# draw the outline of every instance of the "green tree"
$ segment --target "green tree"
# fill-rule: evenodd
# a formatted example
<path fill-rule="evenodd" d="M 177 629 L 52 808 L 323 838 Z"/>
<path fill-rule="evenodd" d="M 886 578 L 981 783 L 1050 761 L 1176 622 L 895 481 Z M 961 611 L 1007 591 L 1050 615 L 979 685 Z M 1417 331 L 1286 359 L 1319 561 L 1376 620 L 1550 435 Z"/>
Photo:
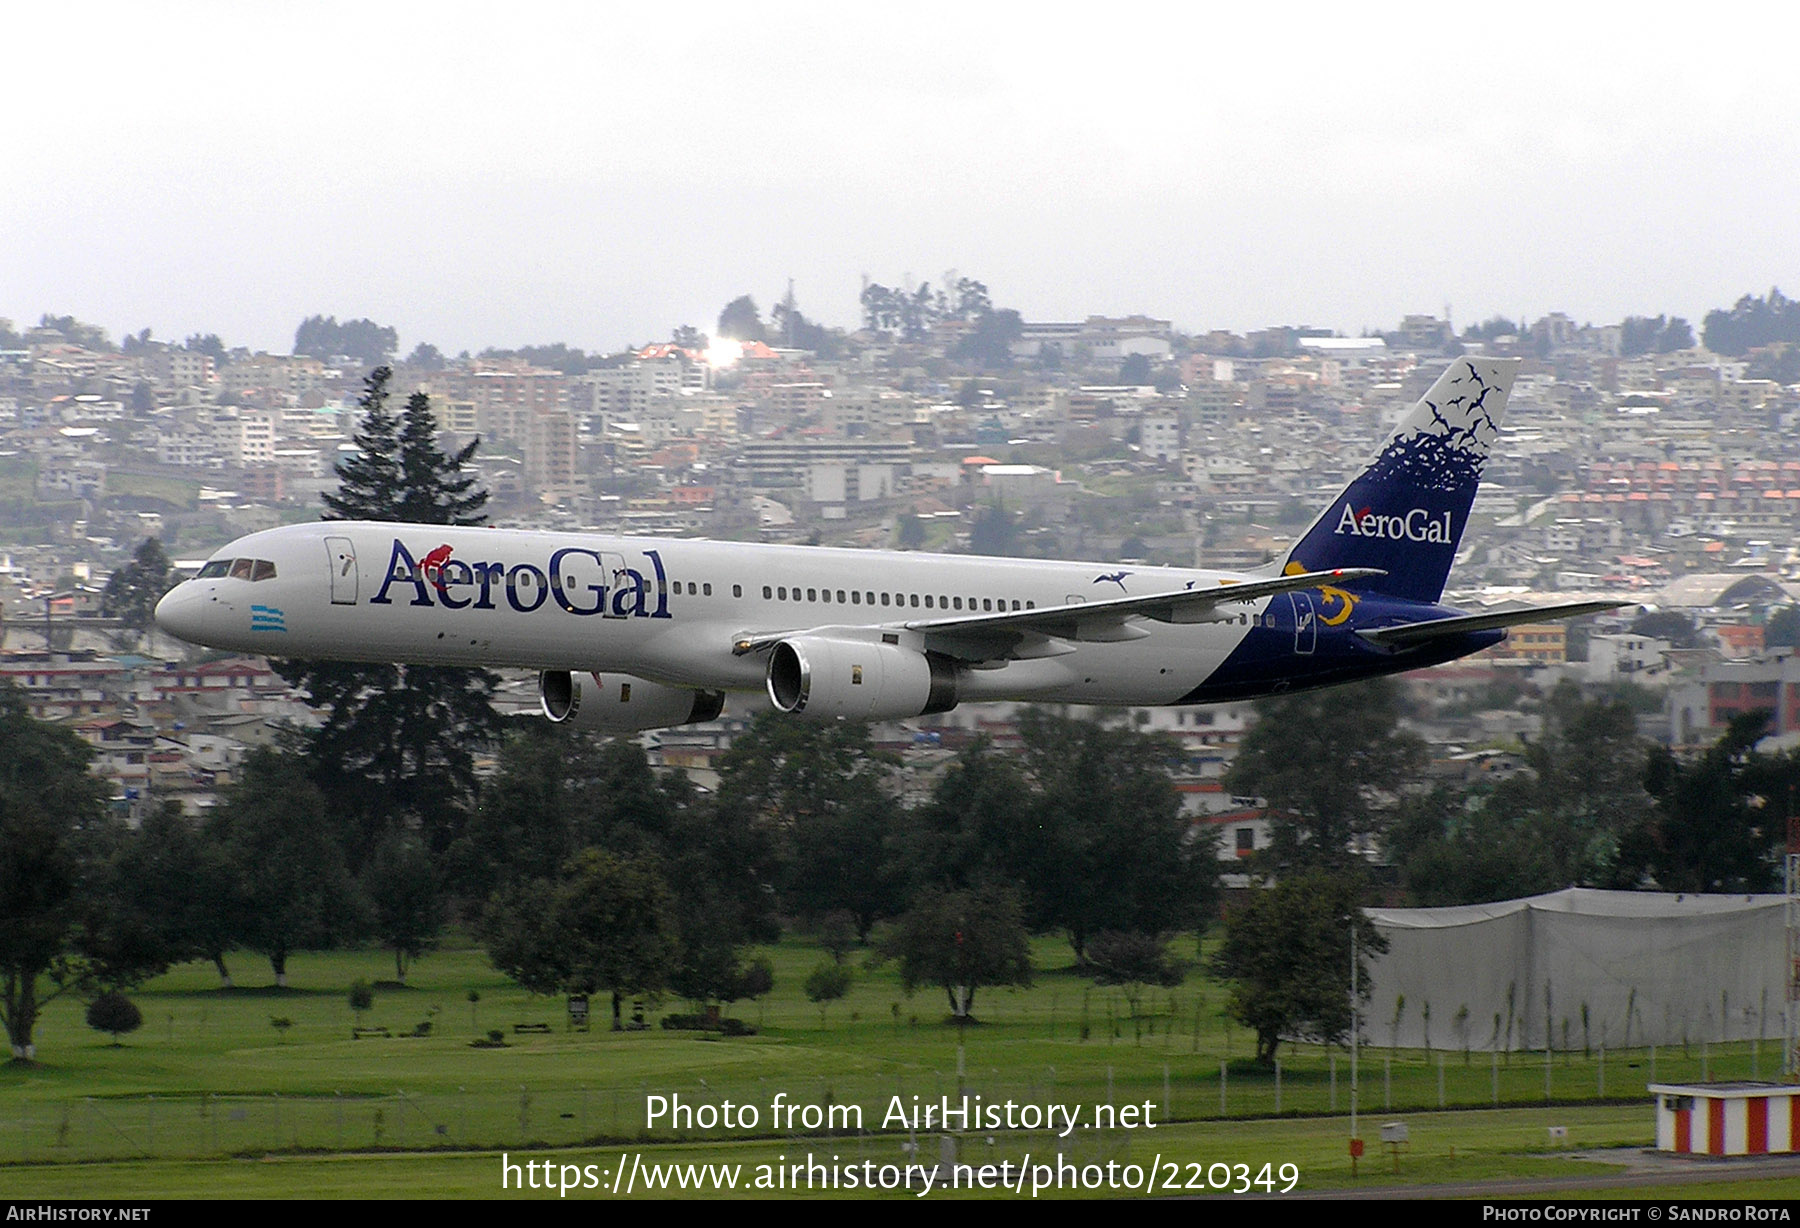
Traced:
<path fill-rule="evenodd" d="M 896 527 L 896 544 L 903 550 L 916 550 L 923 546 L 926 540 L 926 531 L 923 523 L 916 513 L 904 512 L 898 517 Z"/>
<path fill-rule="evenodd" d="M 717 336 L 745 342 L 763 342 L 767 340 L 766 332 L 754 299 L 747 294 L 733 300 L 722 309 L 718 321 L 716 331 Z"/>
<path fill-rule="evenodd" d="M 142 1023 L 142 1016 L 138 1007 L 120 991 L 113 989 L 104 992 L 94 999 L 86 1009 L 85 1018 L 87 1025 L 94 1030 L 112 1034 L 114 1047 L 119 1047 L 119 1036 L 138 1030 Z"/>
<path fill-rule="evenodd" d="M 374 368 L 388 362 L 397 349 L 398 333 L 391 327 L 381 326 L 366 318 L 338 322 L 334 316 L 311 316 L 302 321 L 296 332 L 293 354 L 327 361 L 342 355 Z"/>
<path fill-rule="evenodd" d="M 347 996 L 347 1003 L 356 1016 L 359 1028 L 366 1012 L 372 1008 L 374 1003 L 374 994 L 372 986 L 364 979 L 359 978 L 350 986 Z"/>
<path fill-rule="evenodd" d="M 826 960 L 815 966 L 805 979 L 803 990 L 808 1000 L 819 1006 L 821 1027 L 825 1021 L 827 1008 L 830 1002 L 840 999 L 847 993 L 853 978 L 851 967 L 833 960 Z"/>
<path fill-rule="evenodd" d="M 172 565 L 158 538 L 152 535 L 138 546 L 131 562 L 114 571 L 103 591 L 101 609 L 103 616 L 119 619 L 123 628 L 135 638 L 154 626 L 154 608 L 171 586 Z"/>
<path fill-rule="evenodd" d="M 971 1018 L 977 990 L 985 986 L 1030 985 L 1031 977 L 1027 934 L 1019 901 L 1011 891 L 993 887 L 947 892 L 928 886 L 917 893 L 913 907 L 900 916 L 884 948 L 899 960 L 903 985 L 909 994 L 924 984 L 943 987 L 953 1016 L 960 1021 Z"/>
<path fill-rule="evenodd" d="M 1352 1029 L 1351 996 L 1352 927 L 1356 933 L 1358 1008 L 1370 996 L 1367 956 L 1387 951 L 1387 942 L 1363 912 L 1359 880 L 1350 874 L 1314 869 L 1283 876 L 1274 886 L 1251 891 L 1245 903 L 1228 916 L 1224 941 L 1210 962 L 1213 975 L 1232 983 L 1227 1009 L 1232 1017 L 1257 1033 L 1257 1062 L 1271 1064 L 1284 1037 L 1308 1038 L 1323 1044 L 1345 1044 Z"/>
<path fill-rule="evenodd" d="M 1753 748 L 1767 731 L 1768 713 L 1754 712 L 1733 717 L 1724 735 L 1699 758 L 1686 763 L 1662 746 L 1651 750 L 1644 782 L 1654 802 L 1641 826 L 1624 839 L 1620 860 L 1626 873 L 1652 881 L 1660 890 L 1679 892 L 1751 892 L 1773 890 L 1780 877 L 1778 849 L 1785 836 L 1785 818 L 1800 779 L 1795 760 L 1761 755 Z"/>
<path fill-rule="evenodd" d="M 623 995 L 660 992 L 679 956 L 673 899 L 656 862 L 589 848 L 572 858 L 555 881 L 539 880 L 505 889 L 492 900 L 481 925 L 482 938 L 494 965 L 532 992 L 574 994 L 608 990 L 612 996 L 613 1028 L 620 1031 Z"/>
<path fill-rule="evenodd" d="M 106 827 L 102 784 L 87 772 L 91 750 L 70 731 L 33 720 L 16 688 L 0 684 L 0 818 L 0 1021 L 6 1028 L 14 1060 L 35 1058 L 35 1030 L 44 1004 L 82 983 L 81 970 L 73 944 L 82 892 L 93 870 L 92 838 Z"/>
<path fill-rule="evenodd" d="M 209 818 L 209 825 L 223 846 L 243 893 L 241 942 L 269 959 L 278 987 L 287 987 L 287 960 L 294 951 L 331 948 L 364 931 L 366 902 L 345 866 L 337 831 L 333 831 L 327 800 L 310 779 L 305 761 L 296 755 L 262 746 L 246 757 L 240 782 L 231 790 L 224 805 Z"/>
<path fill-rule="evenodd" d="M 216 366 L 223 366 L 227 360 L 228 352 L 220 337 L 216 334 L 193 334 L 186 338 L 183 348 L 191 352 L 202 353 L 212 358 Z"/>
<path fill-rule="evenodd" d="M 199 894 L 196 833 L 173 802 L 148 815 L 136 831 L 111 823 L 98 830 L 87 843 L 90 865 L 78 907 L 76 947 L 84 963 L 86 979 L 104 989 L 130 988 L 178 963 L 202 954 L 191 936 L 196 915 L 211 904 Z"/>
<path fill-rule="evenodd" d="M 1433 907 L 1512 899 L 1549 890 L 1555 884 L 1547 853 L 1539 844 L 1532 826 L 1488 804 L 1490 794 L 1471 795 L 1443 786 L 1402 800 L 1387 834 L 1386 847 L 1414 906 Z"/>
<path fill-rule="evenodd" d="M 392 830 L 376 849 L 364 877 L 363 889 L 372 905 L 375 936 L 394 953 L 396 979 L 404 984 L 409 966 L 437 946 L 445 918 L 445 906 L 436 881 L 436 870 L 427 847 L 414 835 Z"/>
<path fill-rule="evenodd" d="M 1585 700 L 1576 684 L 1565 680 L 1545 699 L 1542 735 L 1526 744 L 1524 757 L 1530 771 L 1500 783 L 1487 803 L 1501 821 L 1523 826 L 1548 876 L 1540 890 L 1576 884 L 1607 887 L 1635 886 L 1630 872 L 1618 866 L 1621 841 L 1640 823 L 1649 803 L 1643 784 L 1647 746 L 1638 735 L 1635 713 L 1622 699 Z"/>
<path fill-rule="evenodd" d="M 442 371 L 447 365 L 447 359 L 435 345 L 420 341 L 403 361 L 407 367 L 428 372 Z"/>
<path fill-rule="evenodd" d="M 990 556 L 1007 556 L 1017 553 L 1017 527 L 1014 515 L 1000 503 L 984 505 L 976 514 L 971 527 L 970 548 L 973 553 Z"/>
<path fill-rule="evenodd" d="M 1720 309 L 1708 312 L 1703 319 L 1702 335 L 1707 349 L 1717 354 L 1741 357 L 1756 349 L 1778 343 L 1800 343 L 1800 302 L 1788 299 L 1775 287 L 1763 298 L 1745 294 L 1730 310 Z"/>
<path fill-rule="evenodd" d="M 340 486 L 336 492 L 325 492 L 320 496 L 327 510 L 323 520 L 390 520 L 405 496 L 400 457 L 400 421 L 387 406 L 392 369 L 380 365 L 365 378 L 363 395 L 358 399 L 359 421 L 351 455 L 334 467 Z"/>
<path fill-rule="evenodd" d="M 1631 632 L 1649 638 L 1667 640 L 1673 648 L 1687 649 L 1701 646 L 1700 636 L 1692 617 L 1677 610 L 1655 610 L 1640 614 L 1631 623 Z"/>
<path fill-rule="evenodd" d="M 734 743 L 722 761 L 718 814 L 750 825 L 745 834 L 780 860 L 776 880 L 783 909 L 812 918 L 843 908 L 855 916 L 863 939 L 876 919 L 890 914 L 899 906 L 898 886 L 885 852 L 900 817 L 887 779 L 893 758 L 875 750 L 866 724 L 799 721 L 765 712 Z"/>
<path fill-rule="evenodd" d="M 69 343 L 92 351 L 107 352 L 115 349 L 104 329 L 98 326 L 84 323 L 71 315 L 58 316 L 47 313 L 41 315 L 38 328 L 55 330 Z"/>
<path fill-rule="evenodd" d="M 1016 310 L 1005 309 L 985 313 L 976 320 L 973 328 L 958 341 L 953 353 L 956 358 L 988 370 L 1000 371 L 1010 368 L 1013 362 L 1012 346 L 1023 334 L 1023 320 Z"/>
<path fill-rule="evenodd" d="M 1106 931 L 1095 935 L 1088 948 L 1088 967 L 1097 983 L 1112 985 L 1150 985 L 1170 987 L 1180 984 L 1184 977 L 1184 967 L 1170 955 L 1167 942 L 1162 935 L 1117 931 Z"/>
<path fill-rule="evenodd" d="M 376 842 L 392 824 L 417 826 L 435 851 L 444 849 L 461 829 L 476 795 L 475 753 L 498 738 L 500 726 L 490 700 L 499 678 L 489 671 L 426 666 L 360 665 L 338 662 L 286 661 L 274 667 L 326 716 L 308 740 L 314 779 L 342 812 L 359 817 L 364 841 Z M 435 420 L 423 393 L 410 398 L 404 416 L 397 419 L 387 408 L 391 370 L 380 366 L 366 378 L 355 455 L 338 465 L 339 490 L 323 496 L 328 518 L 462 525 L 482 523 L 486 496 L 463 471 L 477 444 L 446 456 L 436 443 Z"/>
<path fill-rule="evenodd" d="M 1785 606 L 1773 613 L 1765 624 L 1764 641 L 1766 647 L 1791 647 L 1800 645 L 1800 606 Z"/>
<path fill-rule="evenodd" d="M 1184 928 L 1207 914 L 1215 878 L 1216 861 L 1209 844 L 1194 842 L 1169 774 L 1182 757 L 1172 741 L 1131 728 L 1110 728 L 1095 722 L 1065 719 L 1034 708 L 1021 717 L 1020 728 L 1036 838 L 1024 849 L 1015 840 L 1013 855 L 1031 859 L 1025 880 L 1032 925 L 1063 928 L 1078 958 L 1085 955 L 1088 938 L 1107 930 L 1157 933 Z"/>
<path fill-rule="evenodd" d="M 946 890 L 965 890 L 984 885 L 1012 890 L 1024 897 L 1031 894 L 1046 864 L 1058 854 L 1047 842 L 1033 788 L 1016 756 L 1000 754 L 984 736 L 962 749 L 940 777 L 928 801 L 907 814 L 903 848 L 908 880 Z M 1027 920 L 1046 919 L 1050 911 L 1046 902 L 1031 908 Z"/>
<path fill-rule="evenodd" d="M 1258 856 L 1268 865 L 1283 867 L 1343 867 L 1360 861 L 1359 849 L 1381 833 L 1391 812 L 1395 793 L 1424 765 L 1424 743 L 1400 729 L 1400 690 L 1391 678 L 1271 698 L 1256 703 L 1257 717 L 1224 781 L 1233 794 L 1263 797 L 1271 820 L 1271 846 Z"/>
<path fill-rule="evenodd" d="M 515 349 L 498 349 L 490 347 L 481 352 L 481 358 L 521 360 L 534 366 L 552 369 L 571 376 L 581 375 L 598 363 L 599 359 L 591 359 L 580 348 L 572 348 L 562 341 L 546 345 L 525 346 Z"/>
<path fill-rule="evenodd" d="M 1465 341 L 1490 341 L 1502 336 L 1518 336 L 1523 334 L 1526 330 L 1522 322 L 1515 322 L 1499 316 L 1495 316 L 1484 322 L 1467 326 L 1462 335 Z"/>

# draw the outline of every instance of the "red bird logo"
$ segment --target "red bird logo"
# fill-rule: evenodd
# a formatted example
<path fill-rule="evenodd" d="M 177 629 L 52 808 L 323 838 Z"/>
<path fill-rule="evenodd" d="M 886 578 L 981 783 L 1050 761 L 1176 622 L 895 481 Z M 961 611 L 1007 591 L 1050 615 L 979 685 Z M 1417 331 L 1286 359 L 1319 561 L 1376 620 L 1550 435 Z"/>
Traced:
<path fill-rule="evenodd" d="M 454 548 L 448 544 L 443 544 L 428 553 L 420 563 L 420 572 L 422 577 L 433 584 L 441 593 L 446 589 L 442 576 L 443 567 L 450 559 Z"/>

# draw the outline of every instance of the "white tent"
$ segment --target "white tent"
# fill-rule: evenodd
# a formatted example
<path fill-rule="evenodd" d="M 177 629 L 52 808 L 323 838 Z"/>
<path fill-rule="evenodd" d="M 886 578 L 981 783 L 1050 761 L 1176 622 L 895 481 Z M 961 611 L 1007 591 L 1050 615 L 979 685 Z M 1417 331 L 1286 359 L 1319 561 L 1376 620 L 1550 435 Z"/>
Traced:
<path fill-rule="evenodd" d="M 1458 1050 L 1529 1049 L 1571 1048 L 1779 1038 L 1785 1036 L 1785 897 L 1778 895 L 1686 895 L 1570 889 L 1521 900 L 1449 908 L 1369 910 L 1368 914 L 1390 945 L 1389 953 L 1371 960 L 1372 995 L 1364 1011 L 1364 1033 L 1371 1044 Z"/>

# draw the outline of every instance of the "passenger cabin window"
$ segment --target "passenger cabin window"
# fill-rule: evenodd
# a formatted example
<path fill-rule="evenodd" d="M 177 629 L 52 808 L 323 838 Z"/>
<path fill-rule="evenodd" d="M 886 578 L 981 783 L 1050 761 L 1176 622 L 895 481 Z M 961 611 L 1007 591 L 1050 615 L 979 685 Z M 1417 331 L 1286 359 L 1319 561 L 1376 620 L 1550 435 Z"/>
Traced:
<path fill-rule="evenodd" d="M 741 598 L 743 594 L 741 584 L 733 584 L 732 589 L 732 594 L 734 598 Z M 767 595 L 765 591 L 765 596 Z"/>

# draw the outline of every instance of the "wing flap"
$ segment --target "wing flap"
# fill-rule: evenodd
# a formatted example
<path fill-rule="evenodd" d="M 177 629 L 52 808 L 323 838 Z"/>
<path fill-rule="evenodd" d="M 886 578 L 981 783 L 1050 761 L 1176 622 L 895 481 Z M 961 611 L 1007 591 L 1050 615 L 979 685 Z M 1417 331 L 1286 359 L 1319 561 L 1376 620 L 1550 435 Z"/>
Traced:
<path fill-rule="evenodd" d="M 1382 628 L 1359 630 L 1355 634 L 1380 647 L 1405 648 L 1440 637 L 1576 617 L 1622 608 L 1635 603 L 1612 601 L 1589 601 L 1490 614 L 1462 616 Z"/>

